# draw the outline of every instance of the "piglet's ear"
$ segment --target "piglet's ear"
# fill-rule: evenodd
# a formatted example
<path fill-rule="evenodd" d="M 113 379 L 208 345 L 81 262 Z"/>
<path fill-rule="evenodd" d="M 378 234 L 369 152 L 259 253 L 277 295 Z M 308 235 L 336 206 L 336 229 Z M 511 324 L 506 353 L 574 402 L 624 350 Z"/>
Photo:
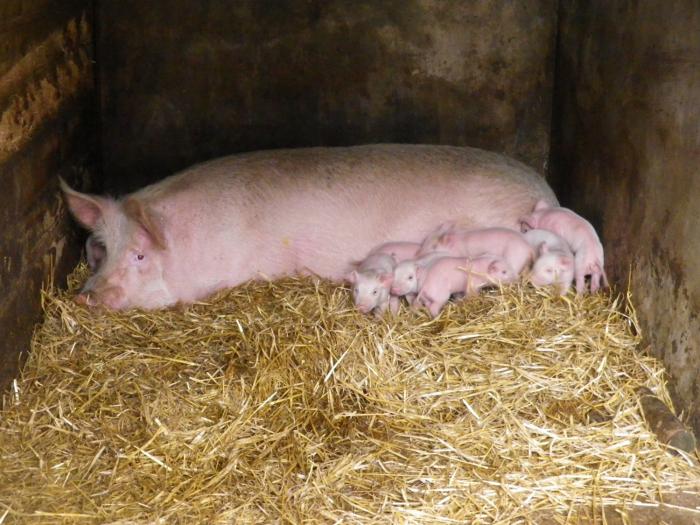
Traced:
<path fill-rule="evenodd" d="M 82 226 L 91 231 L 95 229 L 102 218 L 110 200 L 102 197 L 78 192 L 69 187 L 67 183 L 59 176 L 60 186 L 71 214 Z"/>
<path fill-rule="evenodd" d="M 393 281 L 393 274 L 391 273 L 383 273 L 379 275 L 379 281 L 382 285 L 386 286 L 390 285 Z"/>
<path fill-rule="evenodd" d="M 356 283 L 357 279 L 357 271 L 353 270 L 346 276 L 346 280 L 352 284 Z"/>
<path fill-rule="evenodd" d="M 151 209 L 150 209 L 140 201 L 131 197 L 123 203 L 123 209 L 127 217 L 137 222 L 142 228 L 156 247 L 156 248 L 164 250 L 167 246 L 164 234 L 157 218 Z"/>
<path fill-rule="evenodd" d="M 549 252 L 549 250 L 548 246 L 546 242 L 541 242 L 538 246 L 538 253 L 541 255 Z"/>
<path fill-rule="evenodd" d="M 518 220 L 518 221 L 520 225 L 520 229 L 521 233 L 525 233 L 529 231 L 530 230 L 534 229 L 532 222 L 529 217 L 523 217 Z"/>
<path fill-rule="evenodd" d="M 560 259 L 560 264 L 563 266 L 567 267 L 572 265 L 573 263 L 573 261 L 571 257 L 565 256 L 561 256 Z"/>
<path fill-rule="evenodd" d="M 439 243 L 442 245 L 447 245 L 447 246 L 451 245 L 454 241 L 455 237 L 454 233 L 450 232 L 447 232 L 440 235 L 439 239 Z"/>
<path fill-rule="evenodd" d="M 492 275 L 500 273 L 503 269 L 503 267 L 500 261 L 492 261 L 489 265 L 487 271 L 489 275 Z"/>
<path fill-rule="evenodd" d="M 456 226 L 456 221 L 452 220 L 448 221 L 446 221 L 440 224 L 437 229 L 437 232 L 442 233 L 447 232 L 455 228 Z"/>

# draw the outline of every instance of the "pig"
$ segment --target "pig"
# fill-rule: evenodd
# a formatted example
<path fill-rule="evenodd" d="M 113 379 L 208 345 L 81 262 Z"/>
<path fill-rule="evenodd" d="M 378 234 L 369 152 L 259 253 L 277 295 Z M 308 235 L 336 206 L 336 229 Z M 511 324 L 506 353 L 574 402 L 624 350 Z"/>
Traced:
<path fill-rule="evenodd" d="M 486 254 L 502 256 L 518 275 L 530 264 L 534 257 L 534 250 L 527 242 L 519 231 L 500 227 L 480 229 L 467 229 L 452 223 L 447 223 L 440 226 L 426 237 L 418 253 L 423 254 L 438 251 L 444 251 L 453 256 L 474 257 Z"/>
<path fill-rule="evenodd" d="M 568 291 L 574 278 L 574 256 L 567 242 L 555 233 L 540 229 L 532 229 L 523 234 L 524 238 L 536 251 L 537 255 L 529 275 L 529 281 L 536 286 L 556 285 L 561 295 L 565 295 Z"/>
<path fill-rule="evenodd" d="M 350 274 L 348 279 L 353 285 L 352 293 L 354 302 L 360 312 L 367 313 L 374 311 L 376 316 L 382 316 L 389 305 L 394 314 L 398 309 L 398 299 L 390 297 L 390 290 L 393 279 L 393 274 L 396 263 L 392 255 L 381 253 L 370 253 Z"/>
<path fill-rule="evenodd" d="M 465 296 L 469 297 L 478 294 L 480 290 L 488 286 L 496 284 L 504 284 L 516 281 L 519 276 L 506 260 L 500 257 L 496 257 L 489 255 L 484 255 L 468 261 L 467 267 L 468 271 L 467 285 L 465 291 Z"/>
<path fill-rule="evenodd" d="M 414 306 L 422 306 L 428 309 L 432 317 L 436 317 L 452 294 L 464 293 L 468 296 L 477 293 L 479 289 L 487 285 L 516 279 L 517 275 L 503 258 L 491 255 L 486 255 L 473 259 L 462 257 L 442 257 L 434 261 L 428 269 L 422 286 L 414 302 Z"/>
<path fill-rule="evenodd" d="M 386 242 L 372 249 L 370 253 L 373 254 L 387 254 L 393 257 L 396 264 L 400 263 L 406 260 L 413 259 L 420 247 L 420 243 L 414 242 Z"/>
<path fill-rule="evenodd" d="M 90 234 L 87 239 L 85 244 L 86 258 L 89 267 L 92 272 L 96 272 L 106 255 L 105 247 L 94 234 Z"/>
<path fill-rule="evenodd" d="M 449 256 L 449 254 L 444 252 L 432 252 L 420 257 L 399 262 L 394 270 L 394 277 L 390 292 L 396 297 L 407 296 L 409 303 L 411 303 L 422 285 L 427 270 L 432 263 L 439 258 Z"/>
<path fill-rule="evenodd" d="M 430 145 L 375 144 L 349 147 L 272 150 L 233 155 L 199 164 L 118 199 L 78 192 L 60 181 L 67 207 L 78 223 L 95 234 L 105 246 L 105 256 L 98 268 L 87 280 L 76 299 L 84 304 L 115 309 L 155 309 L 194 302 L 215 292 L 254 279 L 269 279 L 305 272 L 342 283 L 348 260 L 391 238 L 419 242 L 438 225 L 453 217 L 476 229 L 488 225 L 518 228 L 518 218 L 529 212 L 539 199 L 558 206 L 556 197 L 542 177 L 528 167 L 502 155 L 473 148 Z"/>
<path fill-rule="evenodd" d="M 527 231 L 531 229 L 542 229 L 550 231 L 562 237 L 569 245 L 574 255 L 574 276 L 577 294 L 583 294 L 586 290 L 585 276 L 590 276 L 590 292 L 594 293 L 602 287 L 608 287 L 608 281 L 604 269 L 604 253 L 602 245 L 594 228 L 588 221 L 571 210 L 561 207 L 553 206 L 547 201 L 537 201 L 532 213 L 521 218 L 521 231 Z"/>

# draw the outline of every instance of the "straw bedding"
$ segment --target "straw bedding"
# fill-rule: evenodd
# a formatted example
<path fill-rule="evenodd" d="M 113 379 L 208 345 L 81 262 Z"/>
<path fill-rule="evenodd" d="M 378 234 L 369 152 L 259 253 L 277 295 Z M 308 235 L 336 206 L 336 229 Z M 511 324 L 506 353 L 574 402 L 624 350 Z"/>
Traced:
<path fill-rule="evenodd" d="M 273 282 L 250 283 L 185 309 L 155 312 L 99 313 L 73 303 L 68 292 L 51 289 L 44 293 L 45 322 L 36 331 L 27 364 L 3 404 L 0 438 L 0 517 L 5 523 L 526 523 L 550 511 L 564 516 L 580 507 L 596 514 L 604 504 L 658 501 L 662 492 L 697 492 L 700 471 L 690 456 L 668 453 L 644 424 L 634 390 L 646 385 L 668 402 L 661 364 L 636 352 L 640 336 L 629 298 L 601 295 L 563 298 L 516 284 L 446 308 L 437 319 L 402 309 L 399 316 L 378 321 L 353 311 L 348 291 L 323 281 L 289 278 Z M 84 280 L 87 268 L 79 266 L 68 288 Z"/>

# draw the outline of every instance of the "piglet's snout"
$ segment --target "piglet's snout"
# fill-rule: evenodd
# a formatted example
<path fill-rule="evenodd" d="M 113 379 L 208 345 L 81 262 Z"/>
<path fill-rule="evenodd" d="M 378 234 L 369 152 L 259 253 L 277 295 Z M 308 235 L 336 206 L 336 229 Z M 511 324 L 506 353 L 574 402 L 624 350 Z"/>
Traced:
<path fill-rule="evenodd" d="M 76 303 L 88 306 L 92 306 L 90 295 L 90 292 L 86 292 L 84 291 L 76 295 L 74 299 Z"/>

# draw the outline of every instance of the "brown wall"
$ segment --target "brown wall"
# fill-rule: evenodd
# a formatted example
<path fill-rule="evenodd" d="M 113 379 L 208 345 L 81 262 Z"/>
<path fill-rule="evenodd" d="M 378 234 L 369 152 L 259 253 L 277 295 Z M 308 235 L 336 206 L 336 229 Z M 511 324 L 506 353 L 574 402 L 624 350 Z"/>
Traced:
<path fill-rule="evenodd" d="M 73 182 L 84 179 L 79 186 L 86 186 L 95 161 L 93 155 L 97 151 L 94 82 L 92 67 L 92 8 L 89 0 L 1 0 L 0 7 L 0 293 L 0 387 L 16 376 L 19 352 L 27 349 L 33 326 L 40 316 L 40 288 L 53 266 L 58 281 L 76 264 L 79 249 L 74 229 L 68 222 L 57 194 L 57 174 Z"/>
<path fill-rule="evenodd" d="M 542 171 L 548 156 L 556 0 L 447 1 L 443 0 L 224 0 L 186 1 L 100 0 L 99 7 L 100 32 L 98 54 L 103 130 L 105 183 L 110 190 L 132 190 L 194 162 L 232 152 L 275 147 L 351 144 L 382 141 L 467 144 L 507 152 Z"/>
<path fill-rule="evenodd" d="M 559 175 L 562 200 L 595 219 L 602 228 L 606 251 L 606 264 L 613 278 L 624 286 L 631 267 L 634 299 L 653 352 L 663 359 L 673 377 L 677 404 L 693 413 L 690 418 L 697 433 L 700 428 L 700 396 L 700 264 L 700 84 L 700 2 L 673 2 L 650 0 L 646 2 L 563 0 L 560 9 L 560 30 L 554 113 L 553 165 Z"/>

